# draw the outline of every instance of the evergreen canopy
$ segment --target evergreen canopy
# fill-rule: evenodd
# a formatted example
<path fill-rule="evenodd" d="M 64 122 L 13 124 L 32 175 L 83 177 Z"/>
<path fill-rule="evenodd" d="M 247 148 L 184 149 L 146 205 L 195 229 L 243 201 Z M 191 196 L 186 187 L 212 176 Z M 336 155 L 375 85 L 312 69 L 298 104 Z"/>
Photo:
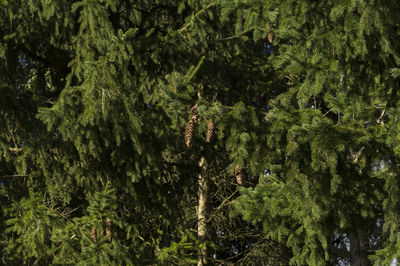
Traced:
<path fill-rule="evenodd" d="M 398 115 L 400 110 L 399 25 L 399 1 L 345 0 L 338 1 L 156 0 L 2 1 L 0 6 L 0 259 L 4 265 L 59 264 L 98 265 L 187 265 L 191 264 L 300 265 L 329 265 L 348 262 L 352 265 L 386 265 L 400 256 L 400 184 L 398 180 L 400 160 Z"/>

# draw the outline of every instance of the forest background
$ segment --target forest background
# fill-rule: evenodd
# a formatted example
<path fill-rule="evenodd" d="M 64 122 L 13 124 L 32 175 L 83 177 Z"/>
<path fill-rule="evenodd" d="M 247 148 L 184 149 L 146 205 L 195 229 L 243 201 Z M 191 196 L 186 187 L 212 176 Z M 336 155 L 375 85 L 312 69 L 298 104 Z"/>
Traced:
<path fill-rule="evenodd" d="M 400 27 L 400 1 L 356 0 L 319 1 L 269 0 L 57 0 L 0 0 L 0 263 L 6 265 L 191 265 L 387 265 L 400 256 L 400 129 L 398 120 L 400 103 L 399 77 Z"/>

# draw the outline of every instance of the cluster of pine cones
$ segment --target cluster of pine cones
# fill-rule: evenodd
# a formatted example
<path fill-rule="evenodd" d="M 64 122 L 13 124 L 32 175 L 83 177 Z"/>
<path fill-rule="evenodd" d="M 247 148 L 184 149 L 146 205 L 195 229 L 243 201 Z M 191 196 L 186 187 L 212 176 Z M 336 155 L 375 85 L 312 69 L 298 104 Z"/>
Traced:
<path fill-rule="evenodd" d="M 185 143 L 188 148 L 191 144 L 196 125 L 198 121 L 199 116 L 197 111 L 198 107 L 198 104 L 195 104 L 191 109 L 192 119 L 186 124 L 185 129 Z M 214 134 L 215 125 L 213 121 L 214 120 L 210 120 L 207 127 L 206 138 L 206 142 L 210 143 Z"/>
<path fill-rule="evenodd" d="M 198 104 L 195 104 L 191 109 L 191 114 L 192 116 L 190 121 L 186 124 L 185 129 L 185 133 L 184 137 L 186 146 L 190 147 L 195 129 L 195 127 L 197 123 L 199 118 L 198 112 Z M 209 144 L 210 143 L 214 135 L 215 127 L 215 125 L 212 119 L 208 123 L 207 127 L 206 136 L 206 140 Z M 242 185 L 244 181 L 244 174 L 242 170 L 242 169 L 237 166 L 236 166 L 234 170 L 234 174 L 239 185 Z"/>

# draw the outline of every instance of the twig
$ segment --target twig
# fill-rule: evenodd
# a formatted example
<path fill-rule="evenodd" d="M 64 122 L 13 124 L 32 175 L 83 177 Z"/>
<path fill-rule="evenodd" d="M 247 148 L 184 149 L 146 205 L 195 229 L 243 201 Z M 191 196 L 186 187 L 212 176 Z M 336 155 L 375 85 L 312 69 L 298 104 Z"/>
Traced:
<path fill-rule="evenodd" d="M 197 12 L 194 16 L 195 17 L 199 16 L 200 15 L 215 4 L 216 4 L 217 0 L 214 0 L 214 1 L 201 10 Z M 181 32 L 185 30 L 187 28 L 192 24 L 193 20 L 190 21 L 180 29 L 177 31 Z"/>
<path fill-rule="evenodd" d="M 29 175 L 2 175 L 4 176 L 0 176 L 0 178 L 16 177 L 26 177 Z"/>
<path fill-rule="evenodd" d="M 326 117 L 325 116 L 332 111 L 332 108 L 331 108 L 322 116 Z"/>
<path fill-rule="evenodd" d="M 215 211 L 217 211 L 231 198 L 238 192 L 237 190 L 233 193 L 220 204 Z"/>
<path fill-rule="evenodd" d="M 22 148 L 15 147 L 13 148 L 9 148 L 9 151 L 14 152 L 18 152 L 22 151 Z"/>
<path fill-rule="evenodd" d="M 377 120 L 377 123 L 381 123 L 382 125 L 383 121 L 381 121 L 381 120 L 385 114 L 385 110 L 387 109 L 383 109 L 383 110 L 380 116 Z"/>
<path fill-rule="evenodd" d="M 166 76 L 165 78 L 173 89 L 176 95 L 177 92 L 177 89 L 176 88 Z"/>
<path fill-rule="evenodd" d="M 194 69 L 189 77 L 186 82 L 189 83 L 190 81 L 198 71 L 204 60 L 205 56 L 202 56 L 200 60 Z"/>
<path fill-rule="evenodd" d="M 255 29 L 257 27 L 252 27 L 238 34 L 228 37 L 221 39 L 221 41 L 224 41 L 233 39 L 238 38 L 243 35 Z"/>

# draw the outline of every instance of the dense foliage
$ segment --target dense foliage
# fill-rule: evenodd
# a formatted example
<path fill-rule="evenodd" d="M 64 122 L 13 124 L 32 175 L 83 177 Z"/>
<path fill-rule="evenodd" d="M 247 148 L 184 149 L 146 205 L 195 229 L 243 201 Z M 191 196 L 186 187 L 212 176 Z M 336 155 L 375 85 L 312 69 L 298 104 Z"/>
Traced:
<path fill-rule="evenodd" d="M 398 116 L 400 105 L 399 75 L 399 5 L 398 1 L 346 0 L 337 1 L 167 0 L 146 0 L 14 1 L 0 0 L 0 260 L 5 265 L 59 264 L 104 265 L 202 265 L 202 254 L 207 257 L 208 264 L 281 265 L 333 265 L 339 263 L 387 265 L 399 255 L 400 245 L 400 185 L 398 181 L 400 157 Z M 198 213 L 203 197 L 207 197 L 205 239 L 197 237 Z M 207 189 L 202 188 L 201 177 L 208 181 Z"/>

